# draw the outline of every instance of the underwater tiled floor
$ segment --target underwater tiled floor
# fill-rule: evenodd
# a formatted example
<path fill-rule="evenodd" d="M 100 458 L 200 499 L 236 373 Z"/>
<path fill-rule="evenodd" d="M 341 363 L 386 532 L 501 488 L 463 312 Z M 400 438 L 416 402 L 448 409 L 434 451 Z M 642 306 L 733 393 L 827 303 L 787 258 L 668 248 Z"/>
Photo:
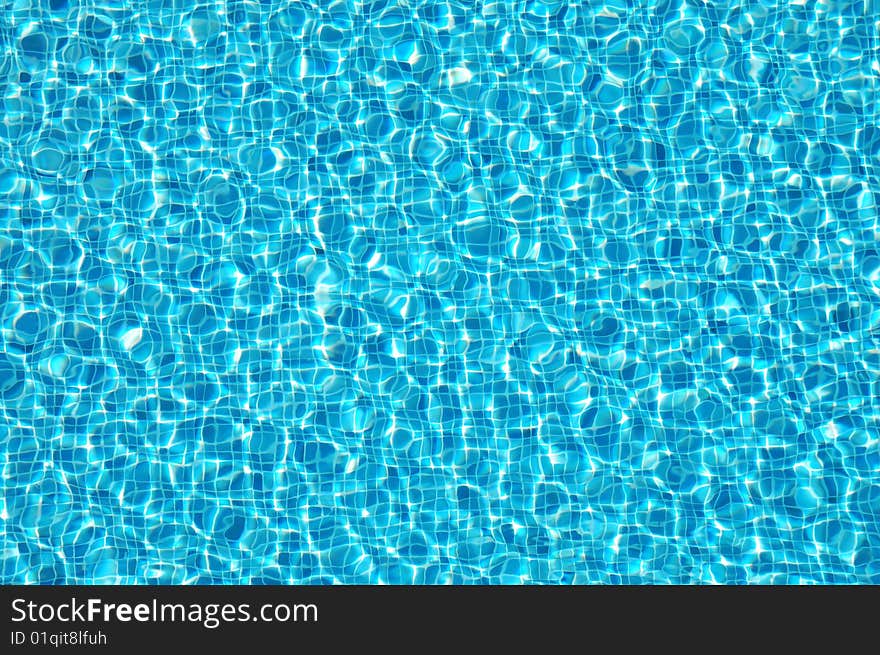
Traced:
<path fill-rule="evenodd" d="M 10 0 L 0 8 L 0 343 L 0 555 L 5 583 L 333 583 L 880 583 L 880 38 L 878 1 L 724 2 L 250 2 Z"/>

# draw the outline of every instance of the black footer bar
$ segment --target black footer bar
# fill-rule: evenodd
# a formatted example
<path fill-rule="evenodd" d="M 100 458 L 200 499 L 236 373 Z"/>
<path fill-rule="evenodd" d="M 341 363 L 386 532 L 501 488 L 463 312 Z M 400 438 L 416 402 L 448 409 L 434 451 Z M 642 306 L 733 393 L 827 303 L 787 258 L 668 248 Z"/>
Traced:
<path fill-rule="evenodd" d="M 46 587 L 6 586 L 1 589 L 6 632 L 0 636 L 0 651 L 9 653 L 72 648 L 116 652 L 197 647 L 220 652 L 293 652 L 291 646 L 319 646 L 332 653 L 343 644 L 398 650 L 446 649 L 465 653 L 482 646 L 541 644 L 550 650 L 576 642 L 589 646 L 593 639 L 612 640 L 622 647 L 638 641 L 659 645 L 678 640 L 693 640 L 697 634 L 711 634 L 727 643 L 769 630 L 787 638 L 794 633 L 813 634 L 819 627 L 847 626 L 837 643 L 856 636 L 849 608 L 877 608 L 880 597 L 877 587 L 845 588 L 766 587 L 762 588 L 654 587 L 528 587 L 222 586 L 58 586 Z"/>

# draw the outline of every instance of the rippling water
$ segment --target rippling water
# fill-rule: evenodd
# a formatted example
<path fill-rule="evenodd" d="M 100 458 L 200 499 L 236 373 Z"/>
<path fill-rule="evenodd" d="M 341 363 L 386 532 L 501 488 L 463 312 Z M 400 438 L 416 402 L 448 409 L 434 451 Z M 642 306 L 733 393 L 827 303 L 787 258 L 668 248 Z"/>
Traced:
<path fill-rule="evenodd" d="M 711 583 L 880 582 L 880 125 L 880 5 L 876 2 L 333 2 L 94 2 L 15 0 L 0 8 L 0 413 L 0 556 L 3 582 L 28 583 L 520 583 Z"/>

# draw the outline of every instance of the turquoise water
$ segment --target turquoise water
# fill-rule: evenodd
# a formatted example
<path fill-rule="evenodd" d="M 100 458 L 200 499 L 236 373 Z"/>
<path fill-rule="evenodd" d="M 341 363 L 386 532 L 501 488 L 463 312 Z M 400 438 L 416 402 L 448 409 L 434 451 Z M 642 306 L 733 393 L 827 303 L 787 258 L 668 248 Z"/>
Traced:
<path fill-rule="evenodd" d="M 95 2 L 6 0 L 0 10 L 0 343 L 1 558 L 4 583 L 880 583 L 880 42 L 878 2 L 376 2 Z"/>

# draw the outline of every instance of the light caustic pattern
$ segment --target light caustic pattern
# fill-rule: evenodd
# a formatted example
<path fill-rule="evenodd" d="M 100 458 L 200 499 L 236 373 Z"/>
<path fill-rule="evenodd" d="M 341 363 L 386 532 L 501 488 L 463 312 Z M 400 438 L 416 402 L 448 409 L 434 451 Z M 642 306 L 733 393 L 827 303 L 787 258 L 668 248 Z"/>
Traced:
<path fill-rule="evenodd" d="M 0 125 L 0 428 L 2 580 L 20 583 L 682 583 L 880 582 L 880 172 L 880 7 L 876 0 L 777 2 L 288 2 L 6 0 L 0 11 L 2 114 Z"/>

